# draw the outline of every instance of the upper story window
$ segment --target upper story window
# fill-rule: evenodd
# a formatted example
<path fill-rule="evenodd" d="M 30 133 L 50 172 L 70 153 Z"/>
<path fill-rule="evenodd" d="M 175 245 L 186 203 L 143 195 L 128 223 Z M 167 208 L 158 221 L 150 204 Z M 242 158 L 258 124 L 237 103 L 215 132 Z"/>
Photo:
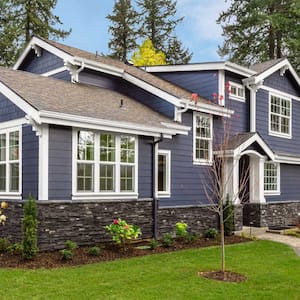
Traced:
<path fill-rule="evenodd" d="M 20 131 L 15 129 L 12 130 L 0 131 L 0 193 L 11 193 L 12 195 L 16 193 L 20 193 L 21 189 L 20 170 Z"/>
<path fill-rule="evenodd" d="M 271 162 L 265 162 L 264 167 L 264 190 L 265 194 L 279 194 L 280 192 L 280 173 L 279 164 Z"/>
<path fill-rule="evenodd" d="M 193 147 L 193 151 L 194 163 L 207 164 L 212 162 L 212 117 L 208 115 L 194 113 L 194 132 Z"/>
<path fill-rule="evenodd" d="M 283 98 L 279 96 L 271 95 L 270 94 L 269 116 L 269 130 L 270 134 L 285 137 L 291 137 L 291 100 L 289 99 Z"/>
<path fill-rule="evenodd" d="M 110 134 L 108 133 L 97 133 L 90 131 L 77 131 L 76 136 L 76 185 L 75 192 L 80 193 L 132 193 L 136 192 L 137 164 L 137 141 L 134 136 Z"/>
<path fill-rule="evenodd" d="M 245 87 L 242 85 L 237 83 L 231 82 L 229 82 L 229 97 L 232 99 L 245 102 Z"/>

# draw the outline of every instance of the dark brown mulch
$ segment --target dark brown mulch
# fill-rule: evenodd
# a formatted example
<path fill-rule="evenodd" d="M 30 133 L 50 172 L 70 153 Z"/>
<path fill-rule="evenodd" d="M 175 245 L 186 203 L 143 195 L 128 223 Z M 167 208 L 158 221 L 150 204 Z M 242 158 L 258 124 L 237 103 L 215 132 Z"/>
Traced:
<path fill-rule="evenodd" d="M 7 253 L 0 253 L 0 268 L 24 268 L 31 269 L 46 268 L 46 269 L 63 267 L 68 266 L 74 266 L 106 261 L 110 261 L 118 259 L 154 254 L 176 251 L 184 249 L 206 247 L 221 244 L 218 240 L 204 238 L 200 238 L 190 243 L 188 243 L 181 240 L 177 240 L 174 246 L 167 248 L 160 246 L 153 250 L 147 249 L 138 249 L 137 246 L 148 245 L 149 242 L 142 241 L 138 243 L 133 243 L 129 245 L 125 251 L 110 243 L 98 245 L 101 249 L 101 252 L 99 256 L 90 256 L 88 253 L 89 247 L 83 246 L 73 250 L 73 259 L 66 262 L 62 261 L 62 257 L 59 251 L 51 252 L 41 252 L 32 260 L 27 261 L 23 259 L 21 255 L 11 255 Z M 249 239 L 242 237 L 233 235 L 226 238 L 225 244 L 233 244 L 250 241 Z"/>
<path fill-rule="evenodd" d="M 200 272 L 198 273 L 200 277 L 201 276 L 210 279 L 228 282 L 239 282 L 246 281 L 247 279 L 247 277 L 241 274 L 233 272 L 227 271 L 224 272 L 220 271 L 209 271 L 205 272 Z"/>

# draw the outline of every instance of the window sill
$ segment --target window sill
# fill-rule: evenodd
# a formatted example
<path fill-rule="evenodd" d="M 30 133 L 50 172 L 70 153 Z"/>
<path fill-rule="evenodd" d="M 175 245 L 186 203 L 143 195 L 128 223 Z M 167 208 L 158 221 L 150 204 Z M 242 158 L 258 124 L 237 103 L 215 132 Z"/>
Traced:
<path fill-rule="evenodd" d="M 264 195 L 267 196 L 276 196 L 280 195 L 280 191 L 264 191 Z"/>
<path fill-rule="evenodd" d="M 269 135 L 272 136 L 280 138 L 291 139 L 292 139 L 292 136 L 290 135 L 282 134 L 275 132 L 270 132 L 269 130 Z"/>
<path fill-rule="evenodd" d="M 171 193 L 169 192 L 158 192 L 157 197 L 160 198 L 170 198 L 171 197 Z"/>
<path fill-rule="evenodd" d="M 0 200 L 22 200 L 22 195 L 19 193 L 6 193 L 2 192 L 1 194 L 0 192 Z"/>
<path fill-rule="evenodd" d="M 206 165 L 211 166 L 212 165 L 212 161 L 206 161 L 202 160 L 204 161 L 194 160 L 193 163 L 195 165 Z"/>
<path fill-rule="evenodd" d="M 114 200 L 133 199 L 138 199 L 138 194 L 133 192 L 134 193 L 123 192 L 125 193 L 92 193 L 88 192 L 90 193 L 74 193 L 72 196 L 72 200 Z"/>
<path fill-rule="evenodd" d="M 246 99 L 241 97 L 230 95 L 229 98 L 231 100 L 233 100 L 245 103 Z"/>

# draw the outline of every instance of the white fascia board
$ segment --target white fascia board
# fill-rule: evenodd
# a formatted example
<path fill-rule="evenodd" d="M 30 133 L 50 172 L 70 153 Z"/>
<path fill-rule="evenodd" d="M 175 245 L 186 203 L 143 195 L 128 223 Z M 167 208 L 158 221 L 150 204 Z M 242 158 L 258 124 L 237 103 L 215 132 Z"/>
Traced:
<path fill-rule="evenodd" d="M 42 74 L 41 75 L 41 76 L 48 77 L 55 75 L 68 70 L 66 66 L 62 66 L 64 67 L 57 68 Z"/>
<path fill-rule="evenodd" d="M 228 117 L 232 117 L 230 116 L 235 113 L 234 112 L 233 110 L 230 110 L 221 106 L 214 105 L 203 103 L 199 103 L 196 105 L 192 103 L 190 102 L 192 101 L 188 101 L 188 108 L 192 110 L 202 112 L 220 116 Z"/>
<path fill-rule="evenodd" d="M 28 122 L 26 118 L 18 118 L 20 119 L 9 120 L 11 121 L 0 122 L 0 130 L 16 127 L 18 127 L 24 124 L 27 124 Z"/>
<path fill-rule="evenodd" d="M 26 114 L 30 116 L 39 124 L 40 124 L 39 115 L 37 110 L 29 104 L 22 98 L 12 90 L 6 86 L 6 85 L 1 82 L 0 83 L 0 93 L 1 93 L 6 97 L 14 104 L 20 108 Z"/>
<path fill-rule="evenodd" d="M 274 161 L 279 163 L 292 164 L 300 165 L 300 157 L 291 156 L 287 155 L 275 154 L 274 157 Z"/>
<path fill-rule="evenodd" d="M 274 94 L 279 95 L 285 98 L 292 99 L 298 101 L 300 101 L 300 97 L 298 97 L 294 95 L 288 93 L 282 92 L 284 91 L 279 90 L 263 85 L 258 88 L 265 90 Z"/>
<path fill-rule="evenodd" d="M 147 91 L 163 99 L 176 106 L 179 106 L 180 102 L 180 99 L 156 87 L 147 83 L 146 82 L 135 77 L 125 72 L 124 71 L 123 78 L 123 79 Z"/>
<path fill-rule="evenodd" d="M 40 111 L 40 119 L 42 123 L 51 124 L 81 128 L 87 128 L 97 130 L 109 131 L 123 133 L 128 133 L 132 134 L 159 137 L 161 133 L 164 134 L 165 137 L 170 138 L 174 135 L 182 133 L 181 131 L 185 132 L 185 130 L 181 130 L 177 129 L 145 126 L 138 124 L 100 119 L 93 118 L 54 112 L 46 111 Z"/>
<path fill-rule="evenodd" d="M 191 129 L 191 127 L 189 126 L 185 126 L 177 124 L 171 123 L 162 122 L 161 124 L 166 127 L 170 129 L 176 130 L 177 134 L 188 135 L 188 133 Z"/>
<path fill-rule="evenodd" d="M 240 74 L 241 75 L 247 77 L 251 76 L 256 74 L 256 72 L 247 68 L 228 61 L 224 62 L 216 62 L 200 63 L 180 65 L 174 65 L 154 66 L 150 66 L 142 67 L 142 69 L 148 72 L 176 72 L 195 71 L 218 70 L 225 70 Z"/>
<path fill-rule="evenodd" d="M 71 61 L 73 56 L 65 52 L 46 42 L 34 36 L 23 51 L 21 55 L 16 62 L 13 67 L 14 70 L 17 70 L 20 66 L 34 45 L 36 45 L 55 55 L 59 57 L 64 61 Z"/>
<path fill-rule="evenodd" d="M 82 62 L 83 63 L 86 68 L 112 75 L 120 77 L 124 76 L 123 75 L 124 71 L 122 68 L 118 68 L 110 65 L 80 57 L 74 56 L 71 61 L 68 61 L 72 64 L 79 65 L 77 66 L 82 66 Z"/>
<path fill-rule="evenodd" d="M 288 67 L 287 68 L 291 73 L 295 79 L 299 87 L 300 85 L 300 79 L 296 72 L 287 59 L 285 59 L 270 68 L 263 72 L 259 75 L 254 77 L 255 83 L 261 82 L 262 81 L 266 78 L 273 74 L 275 72 L 279 70 L 284 67 Z"/>

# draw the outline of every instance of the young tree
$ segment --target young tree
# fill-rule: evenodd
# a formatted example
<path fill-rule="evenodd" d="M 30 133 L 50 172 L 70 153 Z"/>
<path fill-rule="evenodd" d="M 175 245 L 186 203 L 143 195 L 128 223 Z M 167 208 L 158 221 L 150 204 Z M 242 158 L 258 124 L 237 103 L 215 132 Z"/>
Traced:
<path fill-rule="evenodd" d="M 161 65 L 166 64 L 166 59 L 165 54 L 161 51 L 157 51 L 154 47 L 151 40 L 147 38 L 139 48 L 139 50 L 134 52 L 133 56 L 132 56 L 131 60 L 135 66 L 144 66 L 157 65 Z"/>
<path fill-rule="evenodd" d="M 169 39 L 167 44 L 166 53 L 166 62 L 169 64 L 188 64 L 192 57 L 192 53 L 190 53 L 188 49 L 184 49 L 181 41 L 175 36 Z"/>
<path fill-rule="evenodd" d="M 131 4 L 131 0 L 119 0 L 115 2 L 112 14 L 106 17 L 112 22 L 108 29 L 112 36 L 109 42 L 108 46 L 112 52 L 110 56 L 118 59 L 124 62 L 126 62 L 129 53 L 137 48 L 137 43 L 136 41 L 139 35 L 139 31 L 136 27 L 136 25 L 139 21 L 139 15 L 134 9 Z"/>
<path fill-rule="evenodd" d="M 246 65 L 282 57 L 287 56 L 298 70 L 300 66 L 299 45 L 299 40 L 300 24 L 299 19 L 300 15 L 299 0 L 232 0 L 231 4 L 228 10 L 220 14 L 216 22 L 222 25 L 223 35 L 225 38 L 223 45 L 219 49 L 219 54 L 223 56 L 229 55 L 230 59 L 235 62 Z"/>
<path fill-rule="evenodd" d="M 188 49 L 183 49 L 178 39 L 174 37 L 174 32 L 176 27 L 183 19 L 183 17 L 179 18 L 175 18 L 176 12 L 176 7 L 177 1 L 171 0 L 137 0 L 137 3 L 141 10 L 142 20 L 141 27 L 141 31 L 144 36 L 149 38 L 152 42 L 155 48 L 162 51 L 167 54 L 167 61 L 170 62 L 175 61 L 178 63 L 184 63 L 188 62 L 191 58 L 192 54 L 189 53 Z M 175 53 L 174 48 L 179 52 Z M 181 56 L 184 60 L 179 60 Z"/>
<path fill-rule="evenodd" d="M 7 0 L 5 1 L 1 0 L 0 3 L 1 10 L 0 17 L 0 30 L 1 50 L 4 49 L 4 53 L 0 63 L 3 65 L 11 65 L 22 50 L 26 43 L 30 40 L 33 35 L 37 35 L 44 38 L 64 38 L 70 34 L 71 30 L 67 31 L 55 28 L 55 25 L 62 24 L 58 16 L 54 15 L 51 11 L 56 7 L 57 0 L 46 0 L 42 1 L 34 0 Z"/>

